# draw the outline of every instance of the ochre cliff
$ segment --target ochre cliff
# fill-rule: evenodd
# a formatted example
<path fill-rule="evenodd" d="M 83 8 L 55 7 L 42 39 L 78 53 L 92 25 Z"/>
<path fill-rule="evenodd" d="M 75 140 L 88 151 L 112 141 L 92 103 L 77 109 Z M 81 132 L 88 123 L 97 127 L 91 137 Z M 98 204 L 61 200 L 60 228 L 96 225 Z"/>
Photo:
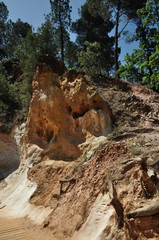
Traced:
<path fill-rule="evenodd" d="M 62 75 L 61 67 L 57 63 L 42 62 L 37 65 L 33 83 L 33 94 L 28 117 L 26 124 L 16 126 L 9 135 L 0 134 L 0 155 L 1 177 L 6 178 L 0 182 L 1 197 L 0 201 L 0 213 L 19 216 L 27 216 L 42 227 L 51 229 L 54 237 L 59 240 L 67 239 L 76 240 L 127 240 L 136 239 L 140 240 L 153 239 L 159 239 L 159 173 L 158 167 L 159 159 L 159 95 L 143 86 L 139 86 L 108 77 L 83 75 L 71 70 Z"/>
<path fill-rule="evenodd" d="M 43 156 L 47 155 L 50 159 L 70 161 L 77 159 L 82 153 L 78 145 L 86 141 L 86 137 L 88 133 L 96 137 L 103 136 L 107 136 L 111 131 L 112 126 L 111 117 L 111 113 L 107 105 L 92 87 L 87 84 L 83 76 L 74 72 L 70 72 L 60 77 L 57 74 L 53 73 L 51 67 L 45 65 L 45 64 L 41 64 L 37 67 L 33 83 L 33 95 L 31 103 L 27 126 L 27 138 L 29 143 L 38 145 L 39 147 L 43 149 L 42 154 Z"/>

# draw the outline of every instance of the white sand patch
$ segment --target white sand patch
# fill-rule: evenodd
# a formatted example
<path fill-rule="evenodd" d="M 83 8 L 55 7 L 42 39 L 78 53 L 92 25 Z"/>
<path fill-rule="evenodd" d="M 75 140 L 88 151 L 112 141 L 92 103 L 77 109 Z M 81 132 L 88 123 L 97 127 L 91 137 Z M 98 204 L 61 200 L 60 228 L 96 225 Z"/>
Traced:
<path fill-rule="evenodd" d="M 27 216 L 37 224 L 41 224 L 51 211 L 51 208 L 46 208 L 42 206 L 35 206 L 29 203 L 29 199 L 36 189 L 37 184 L 28 180 L 27 175 L 28 170 L 32 165 L 34 161 L 39 159 L 39 155 L 42 150 L 37 145 L 33 145 L 29 146 L 24 144 L 25 128 L 25 124 L 15 127 L 10 135 L 3 136 L 2 140 L 6 142 L 5 148 L 10 157 L 9 159 L 10 161 L 16 159 L 20 164 L 19 168 L 11 174 L 4 180 L 7 186 L 0 191 L 0 209 L 0 213 L 3 214 L 14 217 L 25 217 Z M 15 152 L 18 154 L 20 155 L 16 155 Z M 3 150 L 4 153 L 4 147 Z"/>
<path fill-rule="evenodd" d="M 29 203 L 29 200 L 31 196 L 34 192 L 36 188 L 36 183 L 30 182 L 27 178 L 27 173 L 28 169 L 22 169 L 20 170 L 22 171 L 18 170 L 9 176 L 6 180 L 7 184 L 8 184 L 7 187 L 2 190 L 0 195 L 0 199 L 2 205 L 6 207 L 4 208 L 0 211 L 5 213 L 5 215 L 6 215 L 14 217 L 25 217 L 27 216 L 37 224 L 41 224 L 51 211 L 51 209 L 40 206 L 35 206 Z"/>

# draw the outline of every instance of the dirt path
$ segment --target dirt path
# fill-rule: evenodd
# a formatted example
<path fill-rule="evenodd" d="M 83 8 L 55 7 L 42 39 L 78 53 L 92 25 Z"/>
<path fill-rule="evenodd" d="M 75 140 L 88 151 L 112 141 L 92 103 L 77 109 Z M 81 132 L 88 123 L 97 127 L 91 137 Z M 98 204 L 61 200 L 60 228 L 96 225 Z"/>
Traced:
<path fill-rule="evenodd" d="M 42 240 L 56 240 L 52 234 L 48 229 L 42 229 L 38 226 L 37 225 L 33 225 L 29 220 L 21 218 L 22 219 L 17 219 L 4 217 L 0 216 L 0 240 Z"/>

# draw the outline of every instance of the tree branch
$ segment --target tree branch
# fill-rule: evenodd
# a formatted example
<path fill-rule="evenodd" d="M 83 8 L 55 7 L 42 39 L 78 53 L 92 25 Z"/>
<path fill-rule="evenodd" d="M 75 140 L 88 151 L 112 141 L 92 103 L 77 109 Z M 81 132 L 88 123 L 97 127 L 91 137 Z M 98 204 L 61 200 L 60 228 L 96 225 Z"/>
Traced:
<path fill-rule="evenodd" d="M 128 19 L 121 31 L 119 32 L 118 36 L 119 38 L 121 34 L 128 24 L 130 20 Z"/>

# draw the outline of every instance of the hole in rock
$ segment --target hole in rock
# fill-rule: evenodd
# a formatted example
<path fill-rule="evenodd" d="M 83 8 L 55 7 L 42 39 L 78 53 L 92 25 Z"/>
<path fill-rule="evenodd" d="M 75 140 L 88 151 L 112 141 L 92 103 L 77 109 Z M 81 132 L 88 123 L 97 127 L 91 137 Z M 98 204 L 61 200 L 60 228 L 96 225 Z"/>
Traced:
<path fill-rule="evenodd" d="M 72 108 L 69 106 L 66 107 L 66 108 L 69 114 L 73 113 L 72 112 Z"/>
<path fill-rule="evenodd" d="M 80 113 L 76 112 L 73 112 L 72 115 L 74 119 L 76 119 L 85 115 L 85 113 L 89 111 L 89 109 L 86 109 L 86 110 Z"/>
<path fill-rule="evenodd" d="M 48 144 L 49 142 L 50 144 L 50 142 L 54 135 L 54 131 L 52 130 L 47 130 L 46 136 Z"/>
<path fill-rule="evenodd" d="M 37 129 L 37 131 L 36 132 L 39 137 L 42 137 L 43 133 L 41 129 Z"/>

